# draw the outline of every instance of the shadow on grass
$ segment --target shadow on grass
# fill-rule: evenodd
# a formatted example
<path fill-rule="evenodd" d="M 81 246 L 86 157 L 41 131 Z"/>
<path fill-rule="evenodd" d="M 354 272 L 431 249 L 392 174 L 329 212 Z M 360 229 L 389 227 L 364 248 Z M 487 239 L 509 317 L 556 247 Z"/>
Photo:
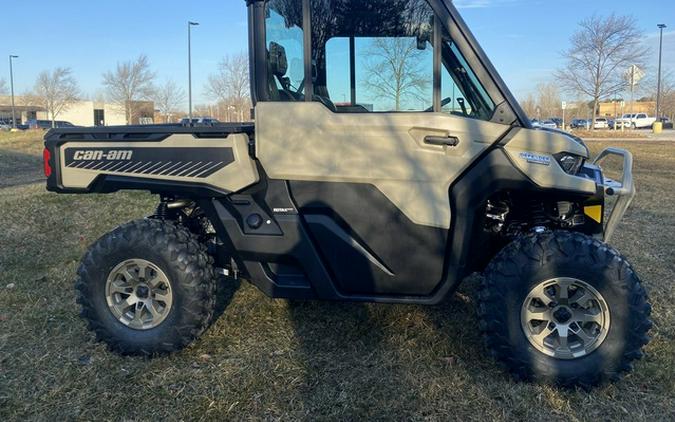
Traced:
<path fill-rule="evenodd" d="M 369 419 L 406 419 L 422 417 L 430 412 L 430 405 L 437 398 L 461 394 L 467 383 L 483 397 L 490 397 L 489 387 L 482 386 L 481 371 L 488 367 L 498 373 L 498 368 L 483 350 L 473 303 L 464 295 L 450 297 L 438 306 L 396 305 L 319 302 L 289 302 L 289 316 L 294 327 L 297 340 L 296 359 L 304 368 L 304 381 L 295 392 L 304 412 L 313 417 L 348 420 Z M 457 404 L 448 402 L 444 413 L 450 415 Z M 504 375 L 499 380 L 505 380 L 508 376 Z"/>
<path fill-rule="evenodd" d="M 212 322 L 217 321 L 223 314 L 233 300 L 236 293 L 239 289 L 241 285 L 241 280 L 223 276 L 219 276 L 217 281 L 216 296 L 216 300 L 213 318 L 212 317 Z"/>

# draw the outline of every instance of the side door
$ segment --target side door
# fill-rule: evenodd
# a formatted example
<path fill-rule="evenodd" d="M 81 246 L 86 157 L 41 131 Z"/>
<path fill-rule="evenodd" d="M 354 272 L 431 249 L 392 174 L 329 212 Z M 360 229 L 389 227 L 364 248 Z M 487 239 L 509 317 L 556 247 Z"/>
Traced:
<path fill-rule="evenodd" d="M 452 220 L 449 190 L 453 182 L 488 148 L 509 130 L 509 125 L 490 121 L 498 109 L 430 4 L 423 0 L 340 2 L 313 1 L 309 11 L 289 8 L 289 1 L 272 0 L 266 3 L 269 97 L 256 105 L 256 155 L 269 178 L 287 181 L 291 195 L 341 293 L 354 296 L 385 295 L 425 296 L 433 294 L 444 278 L 446 253 Z M 298 63 L 305 63 L 305 77 L 302 81 L 297 70 Z"/>

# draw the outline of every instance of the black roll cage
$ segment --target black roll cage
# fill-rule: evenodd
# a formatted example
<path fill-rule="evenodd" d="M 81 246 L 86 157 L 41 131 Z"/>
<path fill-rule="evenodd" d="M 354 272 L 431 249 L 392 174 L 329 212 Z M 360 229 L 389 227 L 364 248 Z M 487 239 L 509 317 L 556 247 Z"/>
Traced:
<path fill-rule="evenodd" d="M 444 27 L 458 49 L 462 54 L 496 106 L 491 121 L 499 123 L 531 128 L 529 119 L 484 52 L 455 7 L 450 0 L 427 0 L 434 12 L 434 46 L 442 45 L 442 28 Z M 249 39 L 249 52 L 251 79 L 251 95 L 253 103 L 269 101 L 267 65 L 266 26 L 265 4 L 268 0 L 246 0 L 248 7 Z M 301 0 L 303 8 L 303 23 L 304 45 L 305 101 L 312 101 L 313 93 L 311 42 L 311 0 Z M 441 84 L 442 48 L 434 48 L 433 111 L 441 111 Z M 353 54 L 353 41 L 350 41 L 350 54 Z M 355 94 L 352 86 L 352 101 Z"/>

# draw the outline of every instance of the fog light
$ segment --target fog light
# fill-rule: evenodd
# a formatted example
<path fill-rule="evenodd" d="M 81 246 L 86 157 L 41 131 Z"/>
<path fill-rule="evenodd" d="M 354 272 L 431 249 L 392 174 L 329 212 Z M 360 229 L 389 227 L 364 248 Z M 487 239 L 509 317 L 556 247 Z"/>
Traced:
<path fill-rule="evenodd" d="M 579 156 L 567 153 L 562 153 L 554 156 L 561 167 L 566 173 L 574 175 L 577 174 L 583 165 L 584 161 L 584 158 Z"/>

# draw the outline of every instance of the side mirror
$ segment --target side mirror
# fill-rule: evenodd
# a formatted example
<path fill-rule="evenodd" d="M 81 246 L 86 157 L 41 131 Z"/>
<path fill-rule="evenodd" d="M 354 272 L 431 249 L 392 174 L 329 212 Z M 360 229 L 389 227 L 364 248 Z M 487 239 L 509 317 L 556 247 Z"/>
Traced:
<path fill-rule="evenodd" d="M 427 49 L 427 45 L 431 42 L 432 38 L 433 30 L 433 26 L 430 24 L 421 24 L 418 30 L 417 39 L 417 49 L 422 51 Z"/>

